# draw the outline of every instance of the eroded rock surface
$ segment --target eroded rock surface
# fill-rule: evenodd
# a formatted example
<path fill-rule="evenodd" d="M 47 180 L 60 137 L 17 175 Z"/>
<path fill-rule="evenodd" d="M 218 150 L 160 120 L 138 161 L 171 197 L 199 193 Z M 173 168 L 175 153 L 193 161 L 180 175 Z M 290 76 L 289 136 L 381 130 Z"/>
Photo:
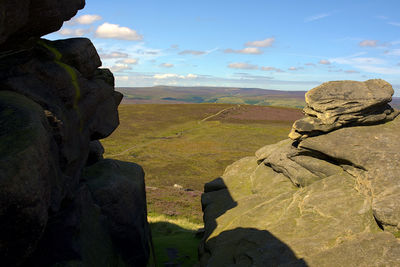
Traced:
<path fill-rule="evenodd" d="M 388 105 L 392 98 L 394 92 L 392 86 L 384 80 L 376 79 L 363 82 L 349 81 L 334 81 L 325 83 L 307 92 L 305 98 L 307 105 L 304 109 L 305 117 L 296 121 L 293 125 L 293 129 L 289 135 L 291 139 L 298 140 L 306 137 L 328 132 L 345 126 L 364 125 L 368 125 L 392 120 L 400 113 Z"/>
<path fill-rule="evenodd" d="M 123 95 L 115 91 L 113 74 L 109 70 L 99 68 L 102 64 L 95 48 L 89 39 L 80 38 L 52 41 L 41 39 L 42 35 L 58 30 L 64 21 L 69 19 L 84 6 L 84 0 L 62 1 L 35 0 L 29 1 L 6 1 L 0 1 L 0 257 L 2 266 L 145 266 L 150 254 L 151 240 L 148 228 L 143 170 L 138 165 L 103 159 L 104 150 L 98 140 L 111 134 L 119 124 L 117 108 Z"/>
<path fill-rule="evenodd" d="M 288 139 L 259 149 L 255 156 L 240 160 L 228 167 L 222 177 L 206 185 L 202 199 L 206 234 L 199 249 L 202 266 L 362 266 L 392 266 L 400 263 L 400 186 L 400 118 L 395 116 L 398 111 L 391 109 L 391 117 L 369 123 L 351 123 L 313 136 L 308 132 L 296 140 Z M 337 82 L 339 89 L 335 90 L 325 84 L 313 89 L 307 94 L 309 107 L 305 107 L 306 118 L 310 107 L 320 111 L 319 117 L 328 125 L 357 114 L 363 114 L 372 107 L 387 106 L 393 91 L 383 80 L 374 80 L 363 83 L 345 81 Z M 355 84 L 360 85 L 366 98 L 364 102 L 359 92 L 352 92 Z M 358 95 L 359 101 L 345 105 L 346 97 L 355 98 L 351 95 Z M 334 108 L 315 103 L 323 100 L 325 95 Z M 350 109 L 337 112 L 337 102 Z M 337 98 L 333 92 L 338 92 Z"/>

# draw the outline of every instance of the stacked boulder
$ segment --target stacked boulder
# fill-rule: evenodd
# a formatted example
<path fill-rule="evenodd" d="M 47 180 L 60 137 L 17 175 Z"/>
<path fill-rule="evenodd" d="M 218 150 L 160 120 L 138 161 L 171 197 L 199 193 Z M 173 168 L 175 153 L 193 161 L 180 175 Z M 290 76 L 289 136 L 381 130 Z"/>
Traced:
<path fill-rule="evenodd" d="M 50 41 L 39 37 L 57 30 L 80 9 L 84 7 L 84 0 L 64 1 L 7 1 L 0 2 L 0 13 L 5 15 L 0 18 L 0 224 L 0 258 L 3 266 L 145 266 L 149 258 L 151 243 L 147 219 L 144 179 L 144 173 L 139 165 L 103 159 L 102 155 L 104 151 L 98 139 L 104 138 L 111 134 L 119 124 L 117 109 L 123 95 L 114 90 L 114 77 L 108 69 L 100 69 L 101 61 L 91 41 L 84 38 Z"/>
<path fill-rule="evenodd" d="M 205 185 L 205 192 L 202 197 L 205 227 L 205 236 L 199 249 L 202 266 L 308 266 L 394 266 L 400 263 L 400 185 L 400 123 L 399 112 L 388 106 L 394 89 L 384 80 L 370 80 L 365 82 L 342 81 L 325 83 L 309 91 L 306 95 L 307 106 L 304 110 L 305 117 L 295 122 L 288 139 L 272 145 L 268 145 L 257 151 L 255 156 L 242 159 L 228 167 L 222 177 Z"/>

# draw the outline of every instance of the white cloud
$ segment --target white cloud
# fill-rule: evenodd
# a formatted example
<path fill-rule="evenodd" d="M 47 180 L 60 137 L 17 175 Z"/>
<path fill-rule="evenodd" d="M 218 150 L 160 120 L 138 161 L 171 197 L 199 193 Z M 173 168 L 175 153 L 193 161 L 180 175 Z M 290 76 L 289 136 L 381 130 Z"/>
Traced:
<path fill-rule="evenodd" d="M 247 47 L 245 48 L 240 50 L 226 49 L 225 48 L 224 53 L 232 53 L 249 54 L 262 54 L 263 52 L 256 47 Z"/>
<path fill-rule="evenodd" d="M 80 37 L 85 35 L 91 32 L 91 29 L 76 29 L 64 28 L 57 32 L 62 35 L 69 36 Z"/>
<path fill-rule="evenodd" d="M 116 61 L 116 63 L 127 64 L 131 65 L 135 65 L 138 64 L 138 60 L 136 57 L 135 59 L 131 58 L 127 58 L 125 59 Z"/>
<path fill-rule="evenodd" d="M 125 70 L 131 70 L 132 68 L 127 64 L 116 63 L 116 64 L 109 68 L 113 72 L 123 72 Z"/>
<path fill-rule="evenodd" d="M 316 66 L 316 64 L 312 63 L 306 63 L 303 65 L 310 66 Z"/>
<path fill-rule="evenodd" d="M 198 77 L 198 75 L 194 74 L 187 74 L 186 76 L 184 75 L 180 75 L 173 73 L 167 73 L 165 74 L 156 74 L 152 77 L 155 79 L 194 79 Z"/>
<path fill-rule="evenodd" d="M 331 61 L 339 64 L 354 65 L 366 64 L 373 65 L 385 64 L 385 61 L 379 58 L 367 57 L 345 57 L 341 58 L 337 58 L 331 59 Z"/>
<path fill-rule="evenodd" d="M 400 49 L 395 49 L 387 51 L 386 50 L 385 54 L 390 55 L 400 56 Z"/>
<path fill-rule="evenodd" d="M 335 58 L 329 60 L 339 64 L 352 66 L 354 68 L 367 72 L 376 74 L 393 75 L 400 75 L 400 69 L 396 68 L 392 66 L 387 66 L 387 62 L 381 58 L 367 57 L 357 57 L 352 56 L 348 57 Z"/>
<path fill-rule="evenodd" d="M 93 24 L 93 23 L 102 19 L 102 17 L 98 15 L 92 15 L 86 14 L 88 15 L 84 15 L 71 19 L 73 20 L 68 21 L 67 24 L 72 25 L 80 24 L 84 25 L 88 25 Z"/>
<path fill-rule="evenodd" d="M 343 72 L 350 74 L 354 74 L 359 73 L 358 71 L 354 70 L 347 70 Z"/>
<path fill-rule="evenodd" d="M 174 65 L 170 63 L 163 63 L 159 65 L 160 67 L 169 68 L 173 67 Z"/>
<path fill-rule="evenodd" d="M 127 58 L 129 55 L 127 53 L 119 52 L 110 52 L 112 53 L 104 54 L 100 54 L 100 56 L 102 59 L 106 59 L 123 58 Z"/>
<path fill-rule="evenodd" d="M 395 26 L 400 27 L 400 22 L 389 22 L 388 24 Z"/>
<path fill-rule="evenodd" d="M 319 61 L 319 64 L 327 65 L 331 64 L 331 62 L 327 60 L 323 59 Z"/>
<path fill-rule="evenodd" d="M 194 55 L 202 55 L 208 53 L 204 51 L 192 50 L 185 50 L 183 51 L 182 51 L 178 54 L 181 55 L 189 55 L 187 54 Z"/>
<path fill-rule="evenodd" d="M 376 40 L 364 40 L 360 42 L 359 45 L 359 46 L 364 47 L 376 47 L 378 45 L 378 41 Z"/>
<path fill-rule="evenodd" d="M 263 40 L 248 42 L 244 45 L 246 46 L 259 47 L 268 47 L 272 46 L 275 41 L 275 38 L 273 37 Z"/>
<path fill-rule="evenodd" d="M 258 69 L 258 66 L 252 64 L 244 63 L 232 63 L 228 65 L 229 68 L 238 69 Z"/>
<path fill-rule="evenodd" d="M 371 65 L 361 65 L 357 67 L 366 72 L 374 73 L 378 74 L 395 75 L 400 75 L 400 69 L 396 69 L 388 67 L 384 67 Z"/>
<path fill-rule="evenodd" d="M 122 27 L 116 24 L 111 24 L 106 22 L 101 25 L 96 29 L 95 36 L 99 38 L 113 39 L 138 41 L 143 39 L 143 36 L 138 34 L 136 31 L 127 27 Z"/>
<path fill-rule="evenodd" d="M 278 68 L 273 67 L 269 66 L 264 66 L 260 68 L 262 69 L 260 70 L 267 71 L 271 71 L 280 72 L 284 72 L 284 71 Z"/>
<path fill-rule="evenodd" d="M 288 70 L 295 71 L 299 70 L 298 69 L 298 68 L 291 66 L 291 68 L 290 66 Z"/>
<path fill-rule="evenodd" d="M 305 22 L 310 22 L 322 19 L 327 17 L 331 15 L 327 13 L 321 13 L 323 14 L 318 14 L 313 16 L 307 17 L 305 20 Z"/>

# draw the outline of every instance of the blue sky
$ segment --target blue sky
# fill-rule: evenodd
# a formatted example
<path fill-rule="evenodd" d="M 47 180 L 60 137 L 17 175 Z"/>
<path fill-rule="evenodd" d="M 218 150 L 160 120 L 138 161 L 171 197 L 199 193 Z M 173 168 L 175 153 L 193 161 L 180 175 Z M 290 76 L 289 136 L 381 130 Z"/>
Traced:
<path fill-rule="evenodd" d="M 200 85 L 219 86 L 252 87 L 285 90 L 308 90 L 323 82 L 333 80 L 365 80 L 373 78 L 382 78 L 391 83 L 396 91 L 396 95 L 400 97 L 400 1 L 396 0 L 333 1 L 265 0 L 213 0 L 194 1 L 186 0 L 149 0 L 145 1 L 127 0 L 106 1 L 102 0 L 86 0 L 86 7 L 82 10 L 70 21 L 65 23 L 61 30 L 45 37 L 55 39 L 83 36 L 90 38 L 98 50 L 104 66 L 112 69 L 116 78 L 116 86 L 141 86 L 166 85 L 196 86 Z"/>

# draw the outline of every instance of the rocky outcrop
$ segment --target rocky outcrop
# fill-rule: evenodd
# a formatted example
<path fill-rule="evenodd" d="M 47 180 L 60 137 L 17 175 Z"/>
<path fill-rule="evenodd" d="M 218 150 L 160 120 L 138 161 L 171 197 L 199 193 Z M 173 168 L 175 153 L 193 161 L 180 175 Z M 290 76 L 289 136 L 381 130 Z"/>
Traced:
<path fill-rule="evenodd" d="M 356 266 L 395 265 L 400 262 L 400 170 L 398 163 L 400 159 L 400 119 L 397 112 L 388 105 L 393 92 L 389 84 L 381 80 L 371 80 L 363 83 L 346 81 L 326 83 L 309 91 L 306 96 L 305 118 L 296 122 L 293 127 L 300 136 L 263 147 L 256 152 L 256 156 L 242 159 L 228 167 L 222 177 L 205 185 L 205 192 L 202 197 L 205 227 L 205 237 L 199 249 L 202 266 L 277 266 Z M 299 130 L 303 120 L 313 121 L 306 127 Z M 320 130 L 321 124 L 329 130 Z M 352 92 L 355 88 L 361 92 Z"/>
<path fill-rule="evenodd" d="M 298 140 L 309 136 L 313 136 L 331 131 L 345 126 L 368 125 L 392 120 L 400 113 L 387 105 L 391 100 L 394 92 L 390 84 L 382 80 L 375 79 L 363 82 L 349 81 L 335 81 L 325 83 L 307 92 L 305 98 L 307 105 L 304 109 L 305 116 L 294 123 L 293 128 L 289 136 L 291 139 Z"/>
<path fill-rule="evenodd" d="M 144 172 L 136 165 L 102 159 L 104 150 L 98 140 L 111 134 L 119 124 L 117 108 L 123 96 L 114 90 L 114 78 L 109 70 L 100 68 L 101 61 L 91 41 L 85 38 L 50 41 L 38 37 L 59 29 L 64 21 L 69 19 L 84 5 L 84 1 L 5 1 L 0 3 L 0 66 L 0 258 L 3 266 L 71 266 L 144 266 L 149 258 L 151 240 L 147 222 L 146 201 L 144 187 Z"/>

